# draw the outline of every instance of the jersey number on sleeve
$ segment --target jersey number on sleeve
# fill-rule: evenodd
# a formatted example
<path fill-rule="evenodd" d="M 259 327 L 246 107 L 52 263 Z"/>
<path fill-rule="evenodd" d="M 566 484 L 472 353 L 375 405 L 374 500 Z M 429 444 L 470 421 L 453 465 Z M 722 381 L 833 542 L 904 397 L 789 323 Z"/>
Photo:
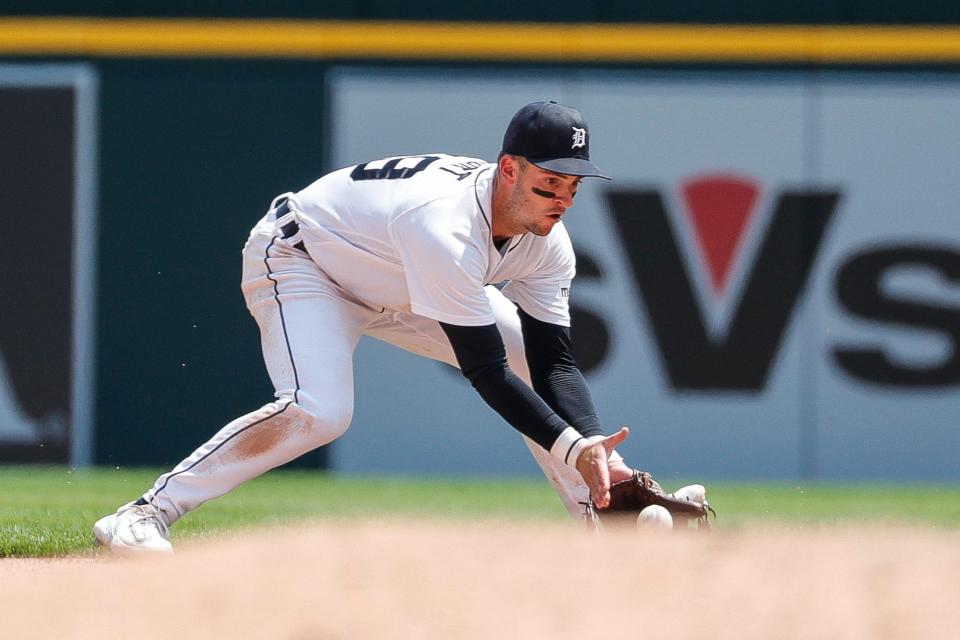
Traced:
<path fill-rule="evenodd" d="M 440 159 L 436 156 L 405 156 L 391 159 L 385 162 L 381 160 L 369 162 L 356 166 L 350 174 L 351 179 L 355 181 L 365 180 L 398 179 L 407 179 L 422 171 L 432 163 Z M 420 160 L 416 164 L 412 164 L 415 160 Z"/>

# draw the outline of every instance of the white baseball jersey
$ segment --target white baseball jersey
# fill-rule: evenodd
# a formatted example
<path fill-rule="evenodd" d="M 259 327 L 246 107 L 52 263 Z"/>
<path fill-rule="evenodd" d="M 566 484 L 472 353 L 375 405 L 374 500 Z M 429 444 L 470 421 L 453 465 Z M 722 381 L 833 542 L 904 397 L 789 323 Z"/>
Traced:
<path fill-rule="evenodd" d="M 499 249 L 493 245 L 491 226 L 492 179 L 497 166 L 471 158 L 435 154 L 384 159 L 330 173 L 297 194 L 286 194 L 289 211 L 277 218 L 275 207 L 256 224 L 244 248 L 242 287 L 247 306 L 259 325 L 264 358 L 277 400 L 230 422 L 171 471 L 161 476 L 142 500 L 161 508 L 168 523 L 249 479 L 340 437 L 349 426 L 353 413 L 353 351 L 363 333 L 423 356 L 458 366 L 455 351 L 437 321 L 462 325 L 497 325 L 511 369 L 532 386 L 517 306 L 542 321 L 569 326 L 568 288 L 575 271 L 570 238 L 559 222 L 545 238 L 529 234 L 514 237 Z M 524 441 L 572 516 L 581 519 L 590 492 L 577 471 L 563 462 L 581 435 L 570 426 L 548 450 L 528 437 Z M 298 226 L 300 231 L 280 242 L 282 235 Z M 485 285 L 509 281 L 501 291 Z"/>
<path fill-rule="evenodd" d="M 575 272 L 575 261 L 570 239 L 561 222 L 545 237 L 529 233 L 517 236 L 498 249 L 492 238 L 491 197 L 496 165 L 478 159 L 437 153 L 389 158 L 331 172 L 288 199 L 301 232 L 289 242 L 303 241 L 311 257 L 336 284 L 374 309 L 410 312 L 450 324 L 473 326 L 494 324 L 495 318 L 483 286 L 505 282 L 504 295 L 538 320 L 566 326 L 570 324 L 568 297 L 570 284 Z"/>

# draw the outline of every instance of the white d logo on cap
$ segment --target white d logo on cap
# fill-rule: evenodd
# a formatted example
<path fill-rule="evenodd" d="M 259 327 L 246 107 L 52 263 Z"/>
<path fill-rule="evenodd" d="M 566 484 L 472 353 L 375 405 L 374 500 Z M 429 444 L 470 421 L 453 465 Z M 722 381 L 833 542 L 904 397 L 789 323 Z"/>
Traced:
<path fill-rule="evenodd" d="M 584 147 L 586 143 L 586 128 L 580 128 L 572 127 L 573 131 L 573 142 L 571 148 L 574 149 Z"/>

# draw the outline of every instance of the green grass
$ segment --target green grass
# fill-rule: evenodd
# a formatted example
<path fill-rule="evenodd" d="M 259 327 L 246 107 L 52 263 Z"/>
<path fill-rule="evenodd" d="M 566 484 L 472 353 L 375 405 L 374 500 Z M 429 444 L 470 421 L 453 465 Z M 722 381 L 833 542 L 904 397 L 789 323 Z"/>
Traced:
<path fill-rule="evenodd" d="M 568 517 L 547 482 L 539 478 L 470 480 L 438 478 L 376 477 L 351 477 L 314 472 L 276 471 L 253 481 L 188 515 L 173 528 L 173 541 L 221 535 L 249 528 L 277 526 L 306 520 L 381 517 L 467 519 L 496 518 L 563 522 Z M 94 553 L 91 523 L 148 489 L 161 471 L 152 469 L 71 471 L 62 468 L 0 467 L 0 556 L 48 556 Z M 862 522 L 916 522 L 933 526 L 960 528 L 960 488 L 929 486 L 866 486 L 709 483 L 709 495 L 720 516 L 717 526 L 734 528 L 758 521 L 796 526 Z"/>

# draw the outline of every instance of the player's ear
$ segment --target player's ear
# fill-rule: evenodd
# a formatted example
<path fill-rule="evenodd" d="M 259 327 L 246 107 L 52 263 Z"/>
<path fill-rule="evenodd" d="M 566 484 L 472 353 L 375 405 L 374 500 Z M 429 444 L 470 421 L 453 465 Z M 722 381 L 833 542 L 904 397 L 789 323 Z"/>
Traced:
<path fill-rule="evenodd" d="M 500 157 L 498 169 L 501 176 L 507 183 L 512 184 L 516 182 L 518 178 L 520 170 L 520 159 L 515 156 L 505 154 Z"/>

